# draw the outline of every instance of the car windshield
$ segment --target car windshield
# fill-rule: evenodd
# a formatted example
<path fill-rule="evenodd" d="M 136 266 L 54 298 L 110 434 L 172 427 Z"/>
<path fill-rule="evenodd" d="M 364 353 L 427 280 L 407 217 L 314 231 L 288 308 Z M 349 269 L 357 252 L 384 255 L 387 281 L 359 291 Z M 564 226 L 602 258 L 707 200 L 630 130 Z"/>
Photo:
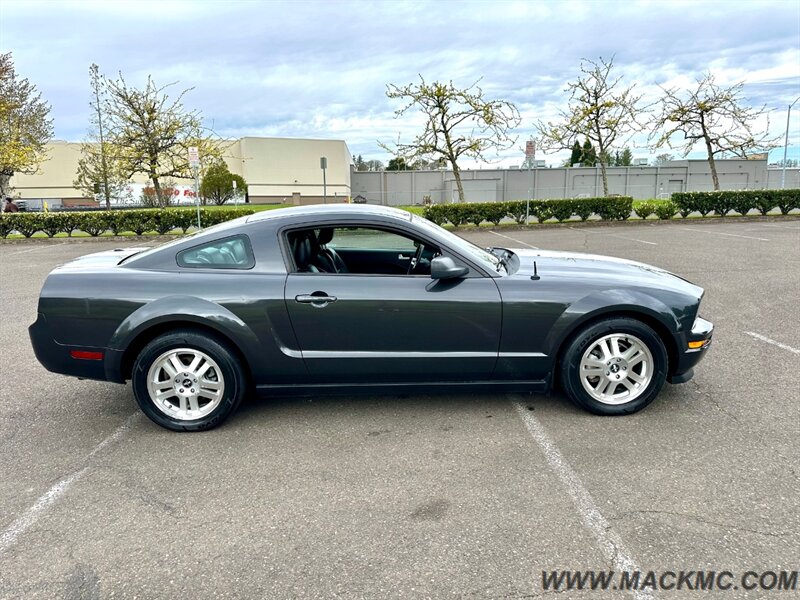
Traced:
<path fill-rule="evenodd" d="M 474 244 L 437 225 L 426 219 L 412 214 L 412 222 L 418 227 L 440 238 L 443 238 L 449 245 L 463 254 L 467 257 L 472 259 L 486 267 L 496 271 L 501 264 L 501 260 L 497 256 Z"/>

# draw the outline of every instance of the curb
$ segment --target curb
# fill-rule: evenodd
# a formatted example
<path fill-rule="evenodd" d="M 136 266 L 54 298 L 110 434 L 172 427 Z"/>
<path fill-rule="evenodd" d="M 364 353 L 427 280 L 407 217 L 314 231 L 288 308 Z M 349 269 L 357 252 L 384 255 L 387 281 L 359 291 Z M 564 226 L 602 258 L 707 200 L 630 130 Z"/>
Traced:
<path fill-rule="evenodd" d="M 55 245 L 65 243 L 88 243 L 111 242 L 140 242 L 145 245 L 153 242 L 160 243 L 181 238 L 184 234 L 176 234 L 172 235 L 121 236 L 71 237 L 47 238 L 0 239 L 0 245 L 19 245 L 34 244 Z"/>

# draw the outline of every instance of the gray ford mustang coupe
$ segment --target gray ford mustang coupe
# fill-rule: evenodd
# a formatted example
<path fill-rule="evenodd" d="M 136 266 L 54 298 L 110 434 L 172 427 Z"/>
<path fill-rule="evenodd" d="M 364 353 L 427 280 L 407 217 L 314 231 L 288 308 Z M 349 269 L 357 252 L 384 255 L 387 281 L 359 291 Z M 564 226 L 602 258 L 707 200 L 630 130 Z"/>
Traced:
<path fill-rule="evenodd" d="M 604 416 L 636 412 L 651 403 L 666 381 L 677 384 L 689 380 L 712 339 L 712 324 L 697 315 L 704 290 L 666 271 L 633 261 L 584 254 L 499 248 L 482 249 L 418 216 L 385 207 L 329 205 L 266 211 L 219 225 L 154 248 L 127 248 L 87 255 L 55 269 L 45 281 L 30 336 L 37 358 L 50 372 L 120 383 L 130 380 L 139 406 L 155 423 L 172 430 L 205 430 L 224 422 L 251 389 L 264 396 L 334 392 L 454 389 L 464 386 L 546 393 L 558 383 L 569 398 L 585 409 Z"/>

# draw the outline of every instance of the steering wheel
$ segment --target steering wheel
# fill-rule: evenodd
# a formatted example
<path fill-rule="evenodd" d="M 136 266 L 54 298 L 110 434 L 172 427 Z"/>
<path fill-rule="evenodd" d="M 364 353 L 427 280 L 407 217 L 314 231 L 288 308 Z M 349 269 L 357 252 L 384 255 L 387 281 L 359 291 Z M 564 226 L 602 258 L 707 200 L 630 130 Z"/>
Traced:
<path fill-rule="evenodd" d="M 410 275 L 419 262 L 419 261 L 424 250 L 424 244 L 420 242 L 417 247 L 414 257 L 410 261 L 409 267 L 406 274 Z"/>

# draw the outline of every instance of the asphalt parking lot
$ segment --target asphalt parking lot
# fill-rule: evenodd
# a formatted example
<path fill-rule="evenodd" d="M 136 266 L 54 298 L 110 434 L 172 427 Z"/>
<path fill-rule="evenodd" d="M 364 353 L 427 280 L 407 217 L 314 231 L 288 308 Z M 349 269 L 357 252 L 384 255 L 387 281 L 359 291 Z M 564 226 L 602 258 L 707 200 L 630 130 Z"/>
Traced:
<path fill-rule="evenodd" d="M 541 571 L 558 569 L 727 570 L 731 572 L 797 570 L 800 565 L 800 323 L 800 220 L 767 221 L 488 231 L 464 235 L 478 244 L 585 251 L 639 260 L 671 270 L 707 289 L 700 313 L 716 325 L 713 347 L 690 383 L 666 388 L 648 410 L 623 418 L 599 418 L 580 411 L 563 398 L 485 393 L 427 396 L 370 396 L 247 402 L 222 428 L 201 434 L 175 434 L 157 427 L 138 412 L 129 386 L 75 380 L 46 372 L 35 360 L 27 336 L 42 281 L 53 266 L 83 254 L 136 242 L 0 243 L 0 348 L 0 598 L 535 598 L 555 595 L 541 588 Z M 733 589 L 718 594 L 726 598 L 788 597 L 786 592 Z M 572 591 L 562 597 L 632 597 L 632 593 Z M 708 591 L 655 591 L 655 598 L 703 597 Z"/>

